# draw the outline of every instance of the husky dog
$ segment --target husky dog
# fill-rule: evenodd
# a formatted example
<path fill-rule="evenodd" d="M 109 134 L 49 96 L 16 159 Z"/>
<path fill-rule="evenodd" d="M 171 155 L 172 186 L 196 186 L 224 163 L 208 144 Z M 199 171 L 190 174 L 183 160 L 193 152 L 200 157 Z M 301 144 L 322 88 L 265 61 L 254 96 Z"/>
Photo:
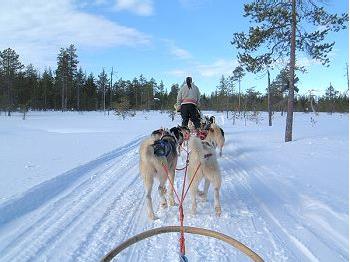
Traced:
<path fill-rule="evenodd" d="M 147 138 L 141 143 L 139 152 L 140 154 L 140 162 L 139 166 L 141 175 L 143 179 L 146 191 L 147 214 L 148 218 L 152 220 L 157 219 L 153 210 L 151 194 L 154 180 L 154 178 L 158 178 L 159 184 L 158 190 L 160 197 L 160 203 L 161 207 L 166 208 L 168 205 L 165 196 L 167 190 L 165 186 L 169 174 L 170 183 L 174 183 L 175 171 L 178 153 L 176 149 L 180 141 L 183 141 L 183 135 L 177 126 L 169 130 L 162 129 L 161 131 L 157 130 L 153 132 L 151 136 Z M 173 189 L 169 188 L 169 203 L 172 207 L 175 203 Z"/>
<path fill-rule="evenodd" d="M 195 130 L 195 128 L 194 123 L 190 120 L 189 119 L 188 126 L 188 127 L 190 130 L 191 131 Z"/>
<path fill-rule="evenodd" d="M 224 145 L 225 141 L 225 138 L 223 129 L 218 126 L 215 121 L 215 117 L 213 116 L 212 115 L 209 119 L 209 124 L 207 127 L 208 133 L 205 139 L 207 141 L 212 144 L 216 147 L 219 147 L 220 153 L 219 152 L 220 158 L 222 155 L 222 149 Z"/>
<path fill-rule="evenodd" d="M 197 137 L 191 137 L 189 141 L 189 146 L 190 154 L 189 158 L 188 175 L 189 182 L 191 181 L 193 176 L 195 175 L 192 183 L 190 188 L 190 192 L 192 204 L 192 213 L 195 214 L 197 205 L 196 204 L 196 199 L 197 193 L 205 200 L 206 200 L 209 187 L 210 183 L 212 183 L 214 187 L 214 204 L 216 215 L 219 216 L 221 215 L 221 207 L 219 193 L 221 185 L 221 176 L 216 155 L 215 148 L 211 144 L 206 141 L 202 141 Z M 204 177 L 205 181 L 204 192 L 198 191 L 198 186 L 200 182 Z"/>

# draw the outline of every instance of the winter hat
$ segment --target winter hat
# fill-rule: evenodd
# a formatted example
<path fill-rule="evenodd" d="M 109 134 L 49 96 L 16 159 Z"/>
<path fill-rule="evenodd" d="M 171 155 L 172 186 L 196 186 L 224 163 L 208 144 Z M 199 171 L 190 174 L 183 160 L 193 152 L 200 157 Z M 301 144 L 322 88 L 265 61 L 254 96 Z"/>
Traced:
<path fill-rule="evenodd" d="M 192 86 L 191 87 L 192 82 L 192 77 L 187 77 L 186 80 L 187 85 L 190 89 Z"/>

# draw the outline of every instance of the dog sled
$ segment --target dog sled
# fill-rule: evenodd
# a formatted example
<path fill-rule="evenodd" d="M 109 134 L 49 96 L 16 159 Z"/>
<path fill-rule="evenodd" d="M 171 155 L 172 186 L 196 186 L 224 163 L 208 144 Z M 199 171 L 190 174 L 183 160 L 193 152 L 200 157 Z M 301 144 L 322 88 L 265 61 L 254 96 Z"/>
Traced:
<path fill-rule="evenodd" d="M 216 231 L 201 228 L 185 226 L 184 225 L 183 229 L 179 226 L 166 226 L 149 230 L 136 235 L 132 237 L 115 247 L 102 258 L 100 262 L 106 262 L 110 261 L 121 252 L 125 249 L 138 242 L 156 235 L 168 233 L 181 233 L 182 229 L 186 233 L 198 235 L 205 236 L 218 239 L 225 242 L 230 245 L 234 248 L 237 249 L 243 253 L 253 261 L 258 262 L 263 262 L 264 260 L 256 253 L 248 247 L 237 240 L 231 237 Z M 179 261 L 182 262 L 187 262 L 188 260 L 184 254 L 180 254 Z"/>
<path fill-rule="evenodd" d="M 174 187 L 174 179 L 170 178 L 169 170 L 166 164 L 164 162 L 163 167 L 172 190 L 172 194 L 175 194 L 178 204 L 180 226 L 165 226 L 145 231 L 130 238 L 117 246 L 107 253 L 100 261 L 110 261 L 121 252 L 132 245 L 143 240 L 160 234 L 173 233 L 180 233 L 179 244 L 180 249 L 179 252 L 179 262 L 188 262 L 185 250 L 185 234 L 194 234 L 214 238 L 225 242 L 235 249 L 237 249 L 247 256 L 253 261 L 258 262 L 262 262 L 263 260 L 260 256 L 244 244 L 229 236 L 219 232 L 207 229 L 187 226 L 184 225 L 184 212 L 183 205 L 185 198 L 202 163 L 199 163 L 192 176 L 188 176 L 189 182 L 186 189 L 186 178 L 189 165 L 189 150 L 182 147 L 182 148 L 187 154 L 185 167 L 181 168 L 175 168 L 176 171 L 185 170 L 182 186 L 182 191 L 180 195 Z M 158 140 L 154 145 L 154 154 L 158 156 L 163 157 L 168 154 L 172 148 L 167 145 L 166 141 Z M 206 134 L 200 133 L 189 133 L 187 137 L 185 136 L 185 140 L 189 140 L 189 136 L 198 136 L 201 140 L 205 139 Z M 152 133 L 153 136 L 169 136 L 169 134 L 163 134 L 164 130 L 160 129 Z M 203 157 L 211 157 L 212 154 L 207 154 Z M 219 217 L 221 213 L 221 206 L 219 212 Z M 197 141 L 201 141 L 198 138 Z"/>

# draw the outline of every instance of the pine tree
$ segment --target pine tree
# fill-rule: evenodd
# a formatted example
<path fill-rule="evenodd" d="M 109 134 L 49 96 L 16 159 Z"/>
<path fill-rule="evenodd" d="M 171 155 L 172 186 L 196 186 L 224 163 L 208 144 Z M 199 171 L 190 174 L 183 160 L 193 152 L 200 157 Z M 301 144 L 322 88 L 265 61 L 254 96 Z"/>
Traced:
<path fill-rule="evenodd" d="M 50 108 L 55 108 L 55 101 L 54 84 L 54 80 L 51 69 L 49 68 L 50 69 L 45 69 L 41 79 L 40 80 L 40 84 L 42 88 L 43 102 L 43 109 L 46 110 Z"/>
<path fill-rule="evenodd" d="M 320 61 L 324 65 L 328 66 L 330 61 L 327 54 L 332 50 L 335 42 L 329 43 L 325 42 L 326 35 L 332 31 L 336 32 L 347 27 L 345 25 L 348 19 L 348 14 L 343 14 L 339 16 L 327 13 L 325 9 L 315 4 L 315 1 L 307 0 L 276 1 L 272 0 L 261 0 L 244 5 L 244 16 L 249 17 L 255 26 L 250 27 L 248 35 L 242 32 L 234 34 L 232 44 L 242 51 L 238 55 L 239 62 L 243 65 L 247 71 L 255 73 L 274 66 L 279 60 L 289 56 L 289 62 L 288 66 L 289 72 L 289 90 L 285 137 L 285 141 L 288 142 L 292 140 L 292 135 L 294 91 L 294 85 L 296 54 L 296 50 L 304 51 L 313 59 Z M 311 32 L 305 31 L 314 25 L 315 31 Z M 308 23 L 308 27 L 303 26 L 304 23 Z"/>
<path fill-rule="evenodd" d="M 241 109 L 241 81 L 244 76 L 245 75 L 244 70 L 242 66 L 237 66 L 233 71 L 232 79 L 234 82 L 238 82 L 239 91 L 238 98 L 238 109 L 240 115 Z"/>
<path fill-rule="evenodd" d="M 66 51 L 68 55 L 68 72 L 67 87 L 67 91 L 66 96 L 67 94 L 67 101 L 69 108 L 73 108 L 76 107 L 75 99 L 75 97 L 77 93 L 73 91 L 78 87 L 76 87 L 76 83 L 77 67 L 79 62 L 78 60 L 78 56 L 76 53 L 77 50 L 73 44 L 71 44 L 66 50 Z"/>
<path fill-rule="evenodd" d="M 328 101 L 329 107 L 329 112 L 332 114 L 334 112 L 335 102 L 339 93 L 339 91 L 335 90 L 331 83 L 330 82 L 330 86 L 326 89 L 325 96 L 327 103 Z"/>
<path fill-rule="evenodd" d="M 24 84 L 19 92 L 18 103 L 21 109 L 24 110 L 22 109 L 28 110 L 29 106 L 30 106 L 35 109 L 36 108 L 40 108 L 41 99 L 40 96 L 40 92 L 38 82 L 38 73 L 37 71 L 32 64 L 29 64 L 26 68 L 24 74 Z"/>
<path fill-rule="evenodd" d="M 97 90 L 97 86 L 96 86 L 94 77 L 92 73 L 87 77 L 86 83 L 85 81 L 83 92 L 82 91 L 83 97 L 82 105 L 85 110 L 97 110 L 98 108 Z"/>
<path fill-rule="evenodd" d="M 76 108 L 78 111 L 81 110 L 80 100 L 81 96 L 81 93 L 83 88 L 86 81 L 86 77 L 81 67 L 80 67 L 77 73 L 75 78 L 76 90 Z"/>
<path fill-rule="evenodd" d="M 57 60 L 56 81 L 57 85 L 60 87 L 61 91 L 61 110 L 63 111 L 67 110 L 67 101 L 68 97 L 67 96 L 68 88 L 69 68 L 69 55 L 67 51 L 63 48 L 61 48 L 58 55 Z"/>
<path fill-rule="evenodd" d="M 109 81 L 109 80 L 106 73 L 104 69 L 103 69 L 101 73 L 100 73 L 98 77 L 97 84 L 98 91 L 102 96 L 101 103 L 100 103 L 105 115 L 106 105 L 106 92 L 108 87 Z"/>
<path fill-rule="evenodd" d="M 6 102 L 6 108 L 8 112 L 8 116 L 12 115 L 11 114 L 12 109 L 14 106 L 14 82 L 16 78 L 24 66 L 22 64 L 19 60 L 19 56 L 15 51 L 10 48 L 5 49 L 1 52 L 0 50 L 0 71 L 3 78 L 5 88 L 3 97 L 4 95 Z"/>

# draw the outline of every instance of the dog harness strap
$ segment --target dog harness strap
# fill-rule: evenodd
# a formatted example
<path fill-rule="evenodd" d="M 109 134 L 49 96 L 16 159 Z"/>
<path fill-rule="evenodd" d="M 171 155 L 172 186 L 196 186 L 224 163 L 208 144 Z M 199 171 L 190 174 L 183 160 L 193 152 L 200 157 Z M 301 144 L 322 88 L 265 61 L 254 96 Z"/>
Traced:
<path fill-rule="evenodd" d="M 214 154 L 210 153 L 209 154 L 205 154 L 204 157 L 204 158 L 208 158 Z"/>

